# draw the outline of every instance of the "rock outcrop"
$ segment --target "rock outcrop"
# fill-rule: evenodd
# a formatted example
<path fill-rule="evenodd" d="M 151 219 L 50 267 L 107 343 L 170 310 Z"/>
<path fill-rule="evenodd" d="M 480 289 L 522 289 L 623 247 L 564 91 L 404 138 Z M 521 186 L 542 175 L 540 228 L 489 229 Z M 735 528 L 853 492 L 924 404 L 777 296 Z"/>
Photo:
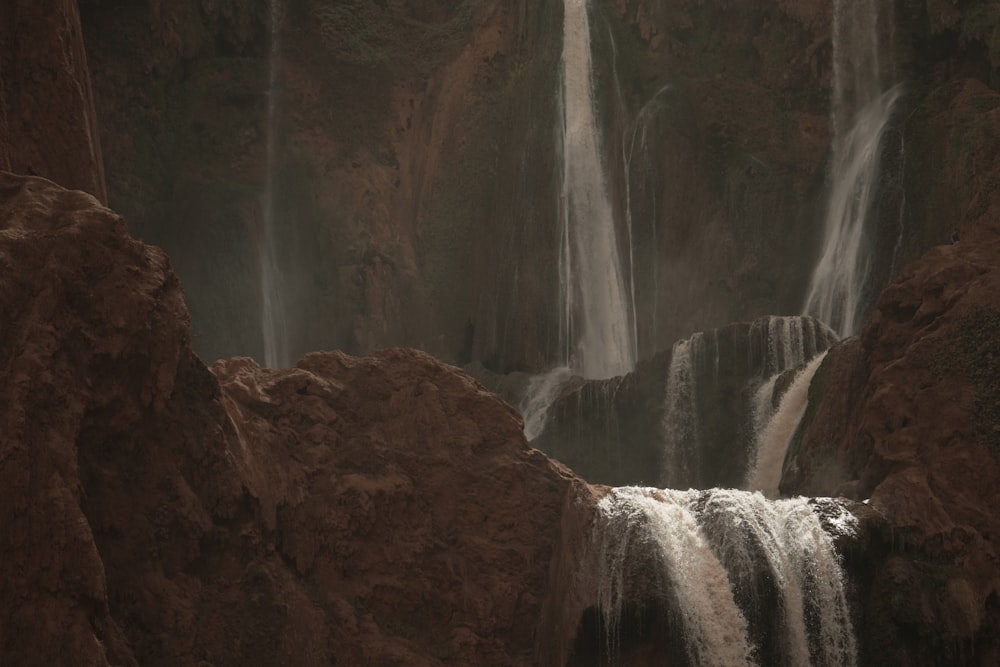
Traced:
<path fill-rule="evenodd" d="M 100 140 L 79 14 L 75 0 L 9 0 L 0 7 L 0 169 L 46 177 L 68 188 L 84 190 L 106 203 L 107 197 Z"/>
<path fill-rule="evenodd" d="M 66 191 L 43 179 L 0 174 L 0 315 L 0 526 L 0 557 L 7 573 L 0 585 L 0 662 L 21 665 L 145 665 L 398 664 L 534 664 L 539 620 L 564 517 L 586 507 L 587 488 L 568 471 L 525 445 L 518 414 L 463 373 L 416 351 L 390 349 L 362 359 L 331 352 L 307 355 L 292 370 L 264 370 L 248 359 L 234 359 L 206 368 L 192 352 L 182 291 L 163 252 L 128 237 L 123 219 L 81 192 Z"/>
<path fill-rule="evenodd" d="M 268 370 L 243 357 L 204 366 L 192 351 L 182 291 L 162 251 L 129 238 L 123 220 L 85 193 L 65 190 L 46 180 L 3 173 L 0 177 L 0 316 L 0 526 L 0 556 L 11 575 L 0 582 L 0 660 L 14 664 L 153 665 L 388 664 L 593 664 L 606 658 L 601 621 L 594 615 L 601 582 L 580 564 L 593 552 L 591 513 L 605 489 L 590 486 L 524 443 L 518 414 L 463 373 L 415 350 L 388 349 L 361 359 L 336 352 L 308 354 L 289 370 Z M 865 527 L 858 540 L 841 542 L 857 603 L 863 664 L 992 664 L 997 657 L 996 464 L 995 454 L 997 249 L 993 228 L 984 222 L 980 236 L 932 252 L 886 292 L 862 339 L 833 348 L 816 395 L 839 397 L 837 382 L 861 382 L 860 402 L 822 401 L 813 409 L 784 484 L 815 492 L 872 496 L 854 509 Z M 638 588 L 619 629 L 636 664 L 679 653 L 680 638 L 643 635 L 651 626 L 634 613 L 647 601 Z M 835 480 L 829 474 L 831 458 L 845 471 Z M 844 441 L 853 451 L 838 460 Z"/>
<path fill-rule="evenodd" d="M 126 216 L 138 236 L 165 247 L 188 291 L 197 348 L 207 359 L 245 353 L 261 358 L 259 266 L 255 254 L 262 240 L 262 197 L 270 168 L 277 200 L 278 259 L 287 288 L 291 346 L 297 353 L 330 347 L 361 354 L 380 346 L 406 344 L 461 362 L 468 323 L 474 327 L 469 356 L 500 372 L 542 370 L 559 357 L 559 92 L 562 2 L 501 2 L 283 2 L 273 34 L 268 3 L 202 2 L 197 0 L 109 3 L 80 0 L 94 76 L 113 206 Z M 818 228 L 806 223 L 818 193 L 828 138 L 829 14 L 827 3 L 676 3 L 631 0 L 592 4 L 592 37 L 603 150 L 618 227 L 623 235 L 631 211 L 640 355 L 647 358 L 689 333 L 773 313 L 797 313 Z M 277 139 L 272 165 L 266 164 L 268 135 Z M 276 64 L 275 89 L 269 91 L 271 64 Z M 277 101 L 276 118 L 267 118 L 270 100 Z"/>
<path fill-rule="evenodd" d="M 975 80 L 967 80 L 952 100 L 953 115 L 933 120 L 943 130 L 942 144 L 957 150 L 972 131 L 975 147 L 963 155 L 965 180 L 940 185 L 960 190 L 966 198 L 965 216 L 950 221 L 952 229 L 961 229 L 958 242 L 936 247 L 908 266 L 883 293 L 861 336 L 834 348 L 814 380 L 804 424 L 786 459 L 782 488 L 789 493 L 846 495 L 869 502 L 885 515 L 892 534 L 885 536 L 884 556 L 869 553 L 866 576 L 874 583 L 864 606 L 870 648 L 895 656 L 895 664 L 993 664 L 1000 656 L 995 639 L 1000 623 L 1000 557 L 997 509 L 1000 505 L 1000 248 L 1000 172 L 995 161 L 1000 142 L 994 129 L 1000 121 L 1000 97 Z"/>
<path fill-rule="evenodd" d="M 81 3 L 108 160 L 111 203 L 129 219 L 137 235 L 166 248 L 188 290 L 198 350 L 208 359 L 246 353 L 262 359 L 258 249 L 263 241 L 263 193 L 270 177 L 276 198 L 277 260 L 286 287 L 290 345 L 295 354 L 329 347 L 362 353 L 381 346 L 407 344 L 452 360 L 459 354 L 468 318 L 477 322 L 477 356 L 492 356 L 511 312 L 522 313 L 504 270 L 520 247 L 537 248 L 538 258 L 521 258 L 524 265 L 556 282 L 547 224 L 556 207 L 549 123 L 540 131 L 538 118 L 553 118 L 559 44 L 543 31 L 558 23 L 559 3 L 511 2 L 299 2 L 211 2 L 184 0 L 177 2 Z M 539 367 L 543 360 L 536 341 L 546 339 L 535 300 L 510 353 Z M 497 177 L 498 173 L 516 173 L 550 194 L 540 212 L 520 181 Z M 498 313 L 476 312 L 483 293 L 493 294 Z M 269 165 L 266 146 L 271 139 L 277 147 Z"/>
<path fill-rule="evenodd" d="M 755 454 L 757 420 L 770 418 L 788 384 L 788 374 L 837 342 L 832 330 L 810 317 L 768 317 L 701 332 L 646 361 L 640 362 L 634 371 L 622 377 L 605 380 L 587 380 L 570 376 L 553 390 L 544 428 L 531 444 L 566 464 L 589 482 L 616 485 L 640 484 L 680 489 L 720 487 L 743 488 Z M 515 375 L 506 379 L 484 374 L 483 382 L 516 404 L 523 402 L 529 386 Z"/>

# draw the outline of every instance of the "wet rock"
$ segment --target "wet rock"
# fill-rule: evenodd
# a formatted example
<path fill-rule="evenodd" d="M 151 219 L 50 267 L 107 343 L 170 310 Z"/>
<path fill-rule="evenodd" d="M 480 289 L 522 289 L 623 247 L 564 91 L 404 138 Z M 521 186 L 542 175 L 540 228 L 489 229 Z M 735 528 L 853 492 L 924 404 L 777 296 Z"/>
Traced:
<path fill-rule="evenodd" d="M 0 169 L 49 178 L 67 188 L 84 190 L 106 204 L 107 198 L 100 138 L 77 3 L 72 0 L 9 0 L 0 7 Z"/>
<path fill-rule="evenodd" d="M 584 522 L 588 512 L 585 484 L 524 442 L 519 414 L 466 375 L 420 352 L 393 348 L 362 359 L 339 353 L 310 353 L 293 368 L 274 372 L 242 357 L 206 366 L 191 351 L 188 319 L 179 283 L 162 251 L 129 238 L 123 219 L 84 193 L 67 191 L 41 178 L 0 174 L 0 310 L 5 325 L 0 330 L 0 551 L 10 574 L 0 584 L 0 662 L 15 664 L 123 664 L 220 665 L 323 664 L 535 664 L 536 636 L 562 526 Z"/>

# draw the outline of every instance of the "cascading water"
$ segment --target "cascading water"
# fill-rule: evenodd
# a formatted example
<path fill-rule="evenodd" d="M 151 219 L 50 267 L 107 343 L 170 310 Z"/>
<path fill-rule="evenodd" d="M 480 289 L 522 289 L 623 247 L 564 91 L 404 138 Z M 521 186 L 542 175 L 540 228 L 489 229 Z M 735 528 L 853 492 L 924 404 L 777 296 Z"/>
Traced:
<path fill-rule="evenodd" d="M 761 357 L 761 377 L 767 377 L 800 366 L 822 349 L 826 349 L 834 337 L 825 326 L 801 317 L 777 316 L 756 319 L 752 324 L 750 333 L 751 343 L 759 343 L 760 351 L 751 348 L 751 352 L 758 352 Z M 817 338 L 824 339 L 818 342 Z"/>
<path fill-rule="evenodd" d="M 700 528 L 690 505 L 691 493 L 627 487 L 614 488 L 600 502 L 596 536 L 601 552 L 599 604 L 606 617 L 614 618 L 630 595 L 625 583 L 629 576 L 628 568 L 639 550 L 652 549 L 654 561 L 660 564 L 676 597 L 676 607 L 682 619 L 684 641 L 692 662 L 701 665 L 751 665 L 752 646 L 749 639 L 746 619 L 734 600 L 726 572 Z M 618 624 L 613 620 L 609 625 L 613 629 Z M 654 573 L 653 580 L 659 579 L 659 573 Z"/>
<path fill-rule="evenodd" d="M 686 340 L 678 341 L 671 351 L 671 362 L 667 380 L 663 422 L 665 450 L 663 460 L 662 480 L 665 485 L 675 488 L 695 483 L 695 471 L 699 468 L 700 440 L 700 420 L 697 389 L 698 385 L 698 359 L 703 347 L 704 335 L 699 333 Z"/>
<path fill-rule="evenodd" d="M 841 532 L 851 534 L 856 528 L 856 519 L 833 500 L 796 498 L 768 502 L 761 494 L 725 489 L 714 489 L 705 495 L 698 511 L 699 521 L 718 558 L 723 564 L 752 626 L 774 624 L 772 633 L 760 628 L 760 636 L 771 635 L 772 646 L 766 652 L 761 646 L 758 653 L 772 653 L 764 663 L 845 667 L 856 664 L 856 649 L 839 561 L 831 539 L 811 505 L 821 503 L 825 514 L 833 514 Z M 753 608 L 765 595 L 764 587 L 772 587 L 777 594 L 776 608 Z M 759 576 L 762 564 L 769 572 L 769 578 Z"/>
<path fill-rule="evenodd" d="M 264 360 L 266 366 L 274 368 L 288 365 L 290 361 L 286 305 L 284 300 L 283 277 L 277 254 L 276 221 L 276 166 L 278 110 L 278 78 L 281 50 L 282 0 L 271 0 L 271 25 L 268 68 L 266 163 L 266 182 L 263 201 L 263 226 L 257 242 L 257 249 L 261 288 L 261 326 L 264 342 Z"/>
<path fill-rule="evenodd" d="M 601 159 L 592 92 L 590 34 L 586 0 L 564 0 L 563 69 L 563 121 L 560 276 L 562 297 L 561 334 L 566 364 L 588 379 L 600 379 L 622 375 L 633 369 L 635 362 L 635 338 L 628 291 L 617 240 L 614 215 Z"/>
<path fill-rule="evenodd" d="M 615 653 L 623 608 L 656 597 L 679 623 L 663 641 L 682 643 L 686 661 L 693 665 L 786 665 L 828 667 L 851 667 L 858 661 L 839 562 L 831 538 L 812 507 L 823 503 L 823 513 L 833 514 L 841 532 L 849 535 L 855 528 L 855 519 L 835 502 L 801 499 L 766 501 L 761 495 L 732 490 L 684 491 L 623 487 L 613 489 L 600 501 L 592 535 L 597 556 L 598 605 L 607 631 L 606 649 L 610 657 Z"/>
<path fill-rule="evenodd" d="M 773 404 L 774 390 L 781 373 L 776 373 L 757 387 L 753 395 L 750 408 L 750 414 L 752 421 L 752 432 L 755 443 L 760 443 L 763 434 L 775 411 Z"/>
<path fill-rule="evenodd" d="M 781 400 L 779 407 L 760 434 L 757 449 L 755 465 L 748 477 L 748 488 L 753 491 L 760 491 L 768 497 L 777 497 L 784 459 L 789 443 L 804 415 L 808 402 L 808 392 L 813 378 L 826 355 L 826 351 L 815 358 L 799 372 Z"/>
<path fill-rule="evenodd" d="M 625 277 L 616 233 L 614 213 L 602 164 L 593 98 L 590 34 L 587 0 L 565 0 L 562 63 L 562 179 L 560 197 L 560 343 L 563 366 L 532 379 L 520 403 L 527 439 L 534 439 L 544 430 L 549 406 L 563 383 L 575 373 L 587 379 L 605 379 L 623 375 L 635 368 L 637 340 L 634 304 L 634 286 Z"/>
<path fill-rule="evenodd" d="M 665 386 L 662 422 L 662 468 L 659 483 L 672 488 L 703 488 L 719 484 L 739 484 L 744 481 L 750 448 L 771 418 L 774 388 L 781 373 L 801 366 L 834 343 L 837 337 L 830 329 L 813 318 L 796 316 L 758 318 L 747 326 L 735 326 L 694 334 L 690 339 L 677 342 L 672 349 Z M 721 422 L 742 422 L 735 426 L 726 426 Z"/>
<path fill-rule="evenodd" d="M 652 154 L 654 150 L 649 141 L 649 127 L 655 117 L 666 105 L 666 94 L 673 89 L 669 84 L 659 89 L 638 112 L 631 130 L 622 141 L 622 158 L 626 224 L 629 231 L 631 292 L 632 303 L 636 304 L 636 289 L 635 285 L 636 269 L 635 251 L 632 234 L 635 224 L 633 213 L 633 196 L 639 196 L 638 192 L 633 192 L 633 178 L 640 178 L 640 190 L 649 197 L 648 230 L 652 252 L 657 248 L 657 212 L 658 200 L 656 187 L 651 187 L 641 179 L 648 178 L 653 166 Z M 648 261 L 649 268 L 648 281 L 652 288 L 652 297 L 649 301 L 651 311 L 646 314 L 651 327 L 651 339 L 654 345 L 659 342 L 659 319 L 658 315 L 659 293 L 659 262 Z M 633 308 L 633 319 L 636 329 L 636 350 L 638 355 L 640 350 L 638 339 L 638 314 Z M 621 86 L 616 81 L 616 89 L 621 97 Z"/>
<path fill-rule="evenodd" d="M 754 445 L 754 452 L 759 452 L 767 428 L 775 414 L 774 393 L 779 377 L 788 370 L 802 366 L 818 354 L 823 353 L 836 340 L 836 334 L 822 323 L 799 317 L 767 317 L 754 322 L 751 331 L 751 338 L 765 341 L 764 349 L 755 351 L 764 357 L 760 384 L 753 387 L 748 412 L 750 420 L 749 429 Z M 760 330 L 766 328 L 766 336 Z"/>
<path fill-rule="evenodd" d="M 833 58 L 834 68 L 832 119 L 834 133 L 830 196 L 826 216 L 822 254 L 815 268 L 803 312 L 812 315 L 826 323 L 844 337 L 855 334 L 864 314 L 865 296 L 872 260 L 872 230 L 866 229 L 879 176 L 880 148 L 892 110 L 901 93 L 900 85 L 883 91 L 879 53 L 878 22 L 879 3 L 834 0 Z"/>
<path fill-rule="evenodd" d="M 549 407 L 557 397 L 564 383 L 572 377 L 572 372 L 567 367 L 559 367 L 544 374 L 531 377 L 525 395 L 518 406 L 523 416 L 525 437 L 529 441 L 533 440 L 544 431 Z"/>

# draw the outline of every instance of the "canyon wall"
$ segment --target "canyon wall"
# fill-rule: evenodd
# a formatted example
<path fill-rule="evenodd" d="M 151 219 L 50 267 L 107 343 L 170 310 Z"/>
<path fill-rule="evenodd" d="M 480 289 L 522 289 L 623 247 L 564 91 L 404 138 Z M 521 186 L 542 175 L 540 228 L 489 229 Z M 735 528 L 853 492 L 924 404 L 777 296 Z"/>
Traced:
<path fill-rule="evenodd" d="M 956 78 L 938 71 L 930 78 L 931 98 L 945 107 L 932 115 L 925 101 L 910 123 L 934 145 L 934 154 L 913 157 L 910 178 L 918 179 L 936 169 L 936 176 L 913 196 L 961 213 L 935 219 L 932 226 L 942 235 L 949 229 L 961 230 L 958 243 L 936 246 L 906 266 L 882 294 L 861 335 L 834 348 L 814 379 L 809 407 L 785 463 L 781 489 L 787 493 L 839 494 L 863 500 L 885 515 L 893 531 L 883 537 L 882 550 L 872 549 L 857 575 L 869 586 L 862 603 L 866 644 L 894 664 L 991 664 L 1000 658 L 990 638 L 998 635 L 996 609 L 1000 594 L 996 507 L 1000 506 L 1000 344 L 997 339 L 1000 323 L 1000 170 L 995 157 L 1000 149 L 1000 94 L 983 79 L 965 74 L 980 72 L 988 62 L 977 46 L 970 60 L 957 54 L 941 70 L 964 73 Z M 997 58 L 994 53 L 991 66 L 995 86 Z"/>
<path fill-rule="evenodd" d="M 0 169 L 50 178 L 68 187 L 85 191 L 106 203 L 107 197 L 99 132 L 78 9 L 75 0 L 45 0 L 41 2 L 11 0 L 0 7 Z"/>
<path fill-rule="evenodd" d="M 408 344 L 457 362 L 479 359 L 493 370 L 540 370 L 558 357 L 559 63 L 562 3 L 495 2 L 337 3 L 290 0 L 282 5 L 276 90 L 267 91 L 271 30 L 268 4 L 80 2 L 94 74 L 113 205 L 127 216 L 136 234 L 169 250 L 189 295 L 198 350 L 207 357 L 261 353 L 259 266 L 268 131 L 278 133 L 275 165 L 277 253 L 287 284 L 294 353 L 330 347 L 359 352 L 390 344 Z M 764 314 L 797 312 L 817 233 L 812 225 L 828 139 L 829 19 L 820 3 L 761 7 L 748 1 L 723 10 L 695 1 L 672 4 L 623 2 L 595 5 L 593 35 L 602 147 L 621 235 L 630 221 L 641 356 L 648 356 L 690 332 Z M 266 110 L 269 95 L 276 96 L 278 117 L 269 128 Z"/>
<path fill-rule="evenodd" d="M 181 287 L 163 251 L 129 238 L 123 219 L 82 192 L 65 190 L 44 179 L 0 172 L 0 311 L 5 325 L 0 331 L 0 556 L 8 574 L 0 583 L 0 663 L 24 665 L 331 665 L 535 664 L 536 630 L 562 523 L 592 506 L 592 490 L 523 441 L 519 414 L 462 373 L 414 350 L 389 349 L 363 359 L 332 352 L 307 355 L 295 368 L 272 372 L 243 357 L 206 366 L 193 354 Z"/>
<path fill-rule="evenodd" d="M 126 212 L 133 231 L 170 247 L 193 305 L 198 353 L 208 357 L 260 350 L 255 260 L 262 210 L 270 26 L 265 3 L 79 1 L 102 131 L 97 142 L 72 4 L 8 4 L 0 13 L 3 164 L 89 193 L 66 191 L 41 178 L 1 175 L 0 405 L 3 561 L 16 573 L 0 586 L 2 662 L 55 665 L 68 654 L 79 664 L 273 664 L 282 655 L 301 662 L 534 664 L 536 618 L 567 644 L 575 631 L 539 595 L 553 571 L 571 571 L 583 514 L 598 493 L 523 444 L 518 416 L 467 377 L 419 352 L 391 350 L 358 359 L 339 353 L 309 355 L 295 368 L 273 373 L 242 357 L 205 367 L 193 351 L 181 285 L 164 253 L 128 238 L 123 219 L 102 206 L 101 143 L 112 202 Z M 424 3 L 394 4 L 350 3 L 352 14 L 315 1 L 286 6 L 280 182 L 301 299 L 309 303 L 295 346 L 361 349 L 403 340 L 455 359 L 478 357 L 497 370 L 541 367 L 554 345 L 551 286 L 555 194 L 553 133 L 558 46 L 537 47 L 558 23 L 558 4 Z M 888 522 L 844 560 L 855 582 L 864 664 L 997 664 L 998 611 L 996 410 L 998 206 L 998 20 L 987 2 L 899 2 L 893 51 L 908 92 L 892 163 L 902 171 L 907 226 L 899 249 L 882 244 L 882 259 L 905 267 L 881 297 L 861 337 L 834 348 L 814 379 L 811 404 L 786 463 L 783 490 L 865 498 Z M 600 6 L 596 43 L 620 68 L 596 73 L 607 85 L 598 105 L 612 128 L 609 155 L 651 163 L 649 184 L 628 189 L 657 194 L 689 179 L 667 208 L 689 227 L 649 226 L 640 248 L 656 254 L 687 248 L 703 262 L 636 286 L 644 301 L 678 311 L 643 324 L 644 351 L 668 347 L 676 329 L 793 303 L 804 269 L 766 248 L 786 242 L 797 251 L 815 243 L 813 231 L 791 224 L 815 205 L 828 135 L 824 93 L 792 90 L 759 113 L 745 113 L 783 85 L 783 64 L 822 83 L 824 57 L 805 58 L 800 44 L 829 31 L 822 10 L 803 3 L 732 3 L 725 17 L 703 3 L 614 3 Z M 732 221 L 759 204 L 759 230 L 775 206 L 776 229 L 787 232 L 735 269 L 721 268 L 730 306 L 699 305 L 720 265 L 760 237 Z M 685 127 L 691 152 L 664 157 L 624 150 L 625 136 L 669 135 Z M 682 83 L 625 62 L 652 54 L 692 68 Z M 780 56 L 769 29 L 792 23 L 793 57 Z M 760 119 L 793 103 L 787 134 Z M 898 201 L 886 195 L 885 229 L 898 229 Z M 500 93 L 532 88 L 545 92 L 514 104 Z M 740 67 L 708 57 L 738 45 Z M 696 87 L 699 94 L 669 101 L 670 84 Z M 690 276 L 694 296 L 661 296 Z M 420 39 L 400 40 L 394 31 L 416 22 Z M 315 73 L 318 52 L 338 66 Z M 672 18 L 673 38 L 649 17 Z M 748 20 L 755 41 L 727 21 Z"/>
<path fill-rule="evenodd" d="M 542 364 L 543 304 L 514 295 L 510 267 L 521 263 L 524 275 L 540 275 L 532 289 L 542 291 L 557 280 L 547 249 L 555 243 L 546 222 L 556 207 L 552 142 L 558 47 L 543 31 L 554 23 L 555 3 L 499 2 L 342 3 L 288 1 L 279 13 L 277 87 L 269 92 L 270 13 L 266 3 L 81 3 L 107 142 L 112 201 L 133 223 L 136 234 L 164 246 L 174 258 L 191 300 L 197 348 L 207 357 L 261 353 L 259 271 L 254 259 L 261 236 L 267 133 L 278 133 L 275 165 L 277 254 L 288 288 L 292 350 L 297 354 L 324 347 L 358 351 L 405 342 L 451 360 L 461 355 L 467 322 L 474 321 L 482 354 L 493 357 L 516 320 L 518 357 Z M 276 95 L 278 111 L 274 126 L 267 127 L 267 96 Z"/>
<path fill-rule="evenodd" d="M 91 131 L 92 117 L 74 121 L 90 180 L 35 170 L 103 197 L 100 144 L 108 171 L 108 196 L 138 236 L 168 249 L 188 294 L 197 350 L 208 359 L 242 353 L 263 358 L 261 266 L 268 181 L 274 184 L 275 259 L 282 275 L 291 356 L 330 347 L 361 353 L 386 345 L 407 344 L 460 364 L 476 359 L 495 371 L 539 370 L 558 361 L 559 71 L 562 3 L 482 0 L 393 3 L 282 0 L 273 26 L 269 2 L 78 2 L 92 72 L 101 138 Z M 827 2 L 715 3 L 617 0 L 591 6 L 597 109 L 616 222 L 632 275 L 640 358 L 647 358 L 693 332 L 769 314 L 797 314 L 817 254 L 830 138 L 831 18 Z M 975 196 L 963 156 L 974 148 L 982 96 L 957 94 L 968 82 L 995 89 L 997 23 L 984 1 L 962 6 L 899 0 L 880 31 L 890 53 L 886 66 L 906 91 L 886 140 L 872 293 L 907 261 L 949 236 Z M 70 94 L 87 100 L 86 76 L 75 76 Z M 966 128 L 945 145 L 943 127 L 958 122 Z M 18 79 L 7 77 L 7 108 Z M 277 147 L 268 165 L 269 136 Z"/>

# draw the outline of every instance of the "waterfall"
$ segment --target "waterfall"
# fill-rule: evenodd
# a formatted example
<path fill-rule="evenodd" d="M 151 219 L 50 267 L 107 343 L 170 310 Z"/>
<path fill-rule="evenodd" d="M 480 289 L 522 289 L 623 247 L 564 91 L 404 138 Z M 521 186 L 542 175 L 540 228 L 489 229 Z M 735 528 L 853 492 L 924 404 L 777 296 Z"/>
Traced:
<path fill-rule="evenodd" d="M 831 189 L 825 221 L 822 252 L 813 274 L 804 310 L 828 324 L 843 337 L 855 334 L 864 314 L 866 289 L 872 262 L 872 230 L 866 229 L 879 176 L 879 156 L 881 143 L 893 108 L 901 93 L 899 85 L 883 91 L 881 81 L 878 32 L 878 3 L 834 0 L 833 61 L 834 66 L 832 116 L 833 131 Z"/>
<path fill-rule="evenodd" d="M 673 346 L 665 384 L 661 423 L 662 457 L 660 484 L 673 488 L 704 488 L 717 485 L 740 485 L 745 480 L 753 445 L 772 415 L 771 399 L 779 374 L 804 364 L 836 341 L 836 335 L 827 327 L 813 318 L 798 316 L 768 316 L 752 322 L 694 334 L 690 339 L 679 341 Z"/>
<path fill-rule="evenodd" d="M 754 452 L 758 452 L 766 430 L 776 412 L 773 402 L 775 388 L 781 375 L 791 369 L 801 367 L 818 354 L 822 353 L 837 340 L 836 334 L 825 325 L 816 320 L 802 317 L 777 317 L 772 316 L 755 320 L 751 328 L 751 339 L 755 341 L 759 338 L 761 343 L 754 343 L 756 353 L 763 358 L 760 384 L 752 383 L 748 411 L 749 431 L 754 447 Z"/>
<path fill-rule="evenodd" d="M 266 182 L 263 201 L 263 228 L 257 243 L 258 261 L 261 285 L 261 326 L 264 342 L 264 365 L 274 368 L 291 364 L 286 306 L 284 299 L 284 279 L 277 254 L 277 242 L 275 222 L 277 210 L 276 191 L 278 104 L 278 75 L 281 51 L 282 0 L 271 0 L 271 19 L 268 71 L 266 146 Z"/>
<path fill-rule="evenodd" d="M 779 599 L 775 609 L 746 609 L 747 616 L 758 622 L 771 621 L 774 625 L 772 652 L 785 658 L 781 662 L 771 659 L 766 663 L 844 667 L 856 664 L 856 649 L 839 561 L 831 540 L 807 499 L 802 498 L 768 501 L 761 494 L 731 490 L 715 489 L 708 494 L 699 512 L 701 524 L 719 559 L 725 566 L 735 590 L 744 592 L 748 608 L 762 595 L 764 586 L 773 586 Z M 849 533 L 856 525 L 856 518 L 838 505 L 831 503 Z M 760 578 L 760 565 L 767 567 L 771 581 Z"/>
<path fill-rule="evenodd" d="M 627 286 L 616 236 L 615 221 L 602 162 L 595 116 L 591 75 L 590 31 L 586 0 L 564 0 L 563 69 L 562 91 L 563 121 L 560 257 L 561 307 L 560 329 L 566 364 L 590 380 L 622 375 L 633 369 L 635 362 L 635 337 Z"/>
<path fill-rule="evenodd" d="M 689 662 L 694 665 L 786 665 L 826 667 L 851 667 L 858 662 L 839 561 L 831 539 L 812 506 L 817 503 L 802 498 L 772 501 L 748 492 L 714 489 L 703 492 L 626 487 L 612 489 L 600 502 L 592 535 L 597 557 L 598 607 L 606 621 L 608 655 L 615 654 L 622 612 L 626 605 L 658 598 L 679 622 L 661 642 L 681 641 Z M 854 532 L 855 518 L 834 502 L 828 500 L 822 512 L 836 514 L 834 520 L 843 534 Z"/>
<path fill-rule="evenodd" d="M 797 316 L 766 316 L 753 321 L 749 331 L 751 357 L 749 363 L 752 368 L 759 368 L 759 374 L 763 379 L 800 366 L 820 352 L 828 348 L 838 340 L 837 334 L 824 324 L 812 318 Z"/>
<path fill-rule="evenodd" d="M 597 537 L 601 546 L 602 558 L 599 597 L 600 606 L 605 615 L 614 617 L 630 594 L 625 583 L 634 552 L 648 548 L 654 550 L 654 561 L 659 563 L 676 597 L 676 607 L 682 619 L 683 635 L 687 651 L 693 663 L 699 665 L 751 665 L 752 648 L 748 635 L 747 621 L 735 602 L 725 569 L 713 552 L 698 524 L 689 502 L 692 493 L 626 487 L 612 489 L 599 504 L 599 523 Z M 657 580 L 661 574 L 657 571 L 651 579 Z"/>
<path fill-rule="evenodd" d="M 750 475 L 748 487 L 752 490 L 760 491 L 769 497 L 777 497 L 784 459 L 789 443 L 800 423 L 808 403 L 808 392 L 813 378 L 826 355 L 826 351 L 815 358 L 798 373 L 781 400 L 778 408 L 761 434 L 757 446 L 756 462 Z"/>
<path fill-rule="evenodd" d="M 704 334 L 698 333 L 687 340 L 678 341 L 673 347 L 666 386 L 666 394 L 662 424 L 664 433 L 664 452 L 662 478 L 664 484 L 674 488 L 695 484 L 699 467 L 700 439 L 700 418 L 698 400 L 698 357 L 704 346 Z"/>
<path fill-rule="evenodd" d="M 760 443 L 763 434 L 775 411 L 773 405 L 774 390 L 781 373 L 775 373 L 756 388 L 750 405 L 751 431 L 755 443 Z"/>
<path fill-rule="evenodd" d="M 559 367 L 548 372 L 531 378 L 524 396 L 519 404 L 519 409 L 523 417 L 525 438 L 529 441 L 533 440 L 544 431 L 547 420 L 548 410 L 559 394 L 564 385 L 572 376 L 570 369 L 565 367 Z"/>

